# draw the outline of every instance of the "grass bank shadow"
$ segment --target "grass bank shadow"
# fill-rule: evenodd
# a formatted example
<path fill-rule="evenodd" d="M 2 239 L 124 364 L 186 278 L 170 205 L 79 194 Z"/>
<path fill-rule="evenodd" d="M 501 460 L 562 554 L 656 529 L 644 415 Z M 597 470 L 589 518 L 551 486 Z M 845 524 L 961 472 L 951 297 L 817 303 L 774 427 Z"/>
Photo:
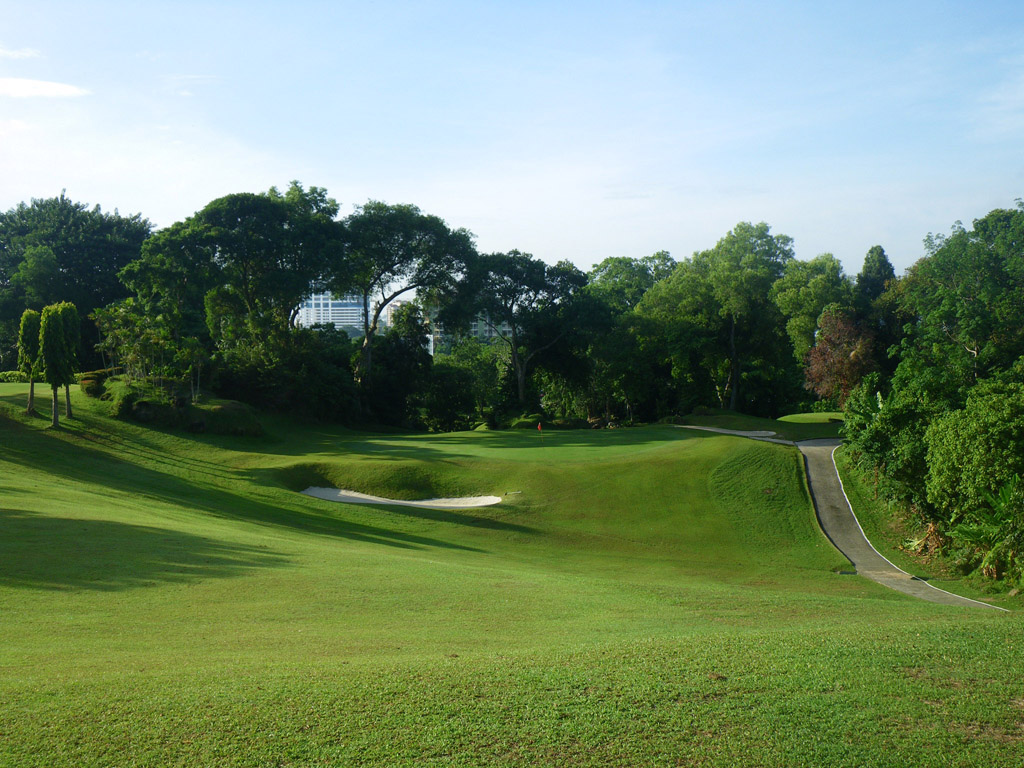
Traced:
<path fill-rule="evenodd" d="M 541 532 L 537 529 L 529 526 L 497 520 L 491 518 L 466 514 L 448 510 L 440 510 L 393 505 L 386 505 L 387 512 L 415 518 L 491 530 L 535 535 Z"/>
<path fill-rule="evenodd" d="M 148 586 L 158 582 L 179 583 L 237 576 L 253 569 L 279 567 L 289 564 L 288 557 L 268 549 L 224 542 L 184 532 L 104 520 L 85 520 L 50 516 L 17 509 L 0 509 L 0 525 L 5 533 L 0 540 L 0 586 L 53 590 L 72 589 L 115 591 Z"/>
<path fill-rule="evenodd" d="M 143 503 L 148 499 L 166 502 L 222 518 L 407 549 L 437 547 L 479 552 L 483 550 L 429 537 L 415 535 L 378 526 L 359 523 L 331 515 L 317 514 L 302 508 L 296 500 L 296 507 L 278 506 L 207 483 L 201 485 L 169 473 L 157 471 L 92 447 L 81 436 L 73 434 L 60 435 L 30 428 L 16 421 L 1 419 L 5 433 L 0 443 L 0 460 L 34 469 L 65 480 L 119 491 L 133 496 Z"/>

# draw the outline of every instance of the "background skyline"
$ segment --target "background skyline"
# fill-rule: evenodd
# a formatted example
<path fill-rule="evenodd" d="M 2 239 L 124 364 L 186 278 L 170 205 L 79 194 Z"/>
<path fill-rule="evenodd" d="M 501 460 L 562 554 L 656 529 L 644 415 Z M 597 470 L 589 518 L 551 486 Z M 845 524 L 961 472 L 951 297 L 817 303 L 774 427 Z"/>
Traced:
<path fill-rule="evenodd" d="M 678 260 L 711 247 L 739 221 L 767 221 L 773 233 L 793 236 L 798 259 L 833 252 L 854 275 L 871 245 L 881 244 L 900 273 L 923 254 L 922 238 L 1013 204 L 1024 192 L 1024 8 L 1015 3 L 789 3 L 769 10 L 759 3 L 470 3 L 466 2 L 290 3 L 20 4 L 0 1 L 0 210 L 66 190 L 69 198 L 169 226 L 226 193 L 285 188 L 292 179 L 326 188 L 346 213 L 370 199 L 413 204 L 475 234 L 480 251 L 525 250 L 551 263 L 566 257 L 585 270 L 608 256 L 641 256 L 667 249 Z"/>

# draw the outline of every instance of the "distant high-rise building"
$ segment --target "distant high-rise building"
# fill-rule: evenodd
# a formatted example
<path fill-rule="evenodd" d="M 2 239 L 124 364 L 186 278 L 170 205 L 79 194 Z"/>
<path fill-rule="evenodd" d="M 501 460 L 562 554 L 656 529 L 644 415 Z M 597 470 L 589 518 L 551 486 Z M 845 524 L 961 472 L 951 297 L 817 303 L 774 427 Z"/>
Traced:
<path fill-rule="evenodd" d="M 403 300 L 395 299 L 386 306 L 382 316 L 387 326 L 392 327 L 394 324 L 394 315 L 397 310 L 411 302 L 407 300 Z"/>
<path fill-rule="evenodd" d="M 507 323 L 503 322 L 496 325 L 490 321 L 487 315 L 481 314 L 470 322 L 467 331 L 463 331 L 462 335 L 473 337 L 482 342 L 490 342 L 498 338 L 507 338 L 511 332 L 511 328 Z M 456 338 L 435 321 L 430 323 L 431 330 L 428 347 L 429 351 L 433 355 L 435 351 L 449 351 Z"/>
<path fill-rule="evenodd" d="M 336 297 L 328 293 L 319 293 L 309 296 L 299 307 L 296 324 L 303 327 L 311 326 L 317 324 L 332 324 L 339 329 L 356 329 L 362 334 L 364 323 L 364 314 L 362 297 L 358 295 L 349 295 Z"/>

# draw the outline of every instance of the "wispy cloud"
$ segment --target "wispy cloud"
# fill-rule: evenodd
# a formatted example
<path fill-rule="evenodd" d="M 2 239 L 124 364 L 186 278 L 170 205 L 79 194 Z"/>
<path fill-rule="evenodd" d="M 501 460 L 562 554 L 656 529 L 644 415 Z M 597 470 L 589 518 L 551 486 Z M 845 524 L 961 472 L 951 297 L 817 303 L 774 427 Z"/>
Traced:
<path fill-rule="evenodd" d="M 975 118 L 977 135 L 984 137 L 1004 139 L 1013 134 L 1020 134 L 1024 127 L 1024 74 L 1014 73 L 979 98 L 979 115 Z"/>
<path fill-rule="evenodd" d="M 76 97 L 88 95 L 90 91 L 71 85 L 57 82 L 17 78 L 0 78 L 0 97 L 21 98 L 63 98 Z"/>
<path fill-rule="evenodd" d="M 210 75 L 172 75 L 164 78 L 166 88 L 170 91 L 182 97 L 190 97 L 194 95 L 193 86 L 200 86 L 221 81 L 219 77 Z"/>
<path fill-rule="evenodd" d="M 37 50 L 29 48 L 9 49 L 0 46 L 0 59 L 19 59 L 36 58 L 41 57 L 42 53 Z"/>

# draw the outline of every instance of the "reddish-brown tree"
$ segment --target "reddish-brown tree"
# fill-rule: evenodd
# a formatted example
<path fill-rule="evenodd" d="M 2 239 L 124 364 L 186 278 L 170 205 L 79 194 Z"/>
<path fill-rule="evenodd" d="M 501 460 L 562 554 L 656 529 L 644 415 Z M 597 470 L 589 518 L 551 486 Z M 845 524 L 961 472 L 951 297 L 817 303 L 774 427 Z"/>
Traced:
<path fill-rule="evenodd" d="M 824 309 L 819 319 L 815 344 L 807 355 L 805 371 L 805 387 L 824 399 L 837 399 L 841 408 L 851 391 L 867 373 L 871 372 L 875 366 L 872 355 L 873 338 L 869 332 L 860 329 L 849 314 L 837 305 L 832 304 Z"/>

